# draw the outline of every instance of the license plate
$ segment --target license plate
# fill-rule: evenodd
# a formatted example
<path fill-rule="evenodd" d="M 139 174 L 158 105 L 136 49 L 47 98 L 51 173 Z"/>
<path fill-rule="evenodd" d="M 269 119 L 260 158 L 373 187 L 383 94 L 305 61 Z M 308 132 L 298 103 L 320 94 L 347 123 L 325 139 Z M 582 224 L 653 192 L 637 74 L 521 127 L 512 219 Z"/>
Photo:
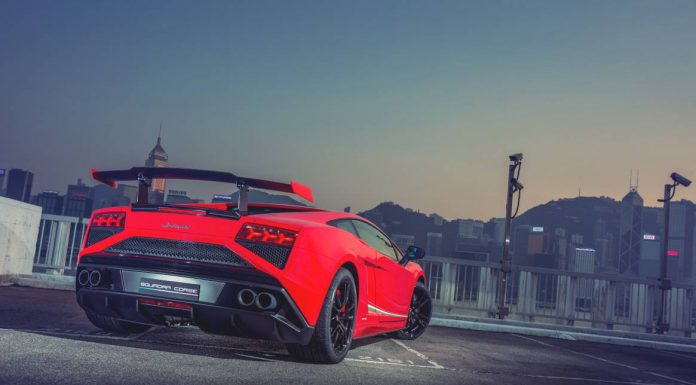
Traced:
<path fill-rule="evenodd" d="M 141 278 L 139 285 L 138 290 L 142 292 L 147 292 L 153 295 L 159 295 L 173 298 L 189 300 L 198 300 L 200 292 L 200 285 L 186 283 L 167 281 L 145 278 Z"/>

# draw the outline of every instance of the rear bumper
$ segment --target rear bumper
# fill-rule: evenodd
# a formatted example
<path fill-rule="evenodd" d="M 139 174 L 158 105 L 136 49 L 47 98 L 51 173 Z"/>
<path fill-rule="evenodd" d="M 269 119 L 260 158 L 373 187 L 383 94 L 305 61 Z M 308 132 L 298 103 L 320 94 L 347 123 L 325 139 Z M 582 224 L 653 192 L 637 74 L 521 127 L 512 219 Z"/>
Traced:
<path fill-rule="evenodd" d="M 89 263 L 81 263 L 78 267 L 77 278 L 83 270 L 93 271 L 98 270 L 104 279 L 98 286 L 82 285 L 76 280 L 76 294 L 78 303 L 84 310 L 126 321 L 152 325 L 193 324 L 208 332 L 291 343 L 308 344 L 314 331 L 307 323 L 284 288 L 279 285 L 270 284 L 265 280 L 247 280 L 205 276 L 182 273 L 135 269 L 118 266 Z M 239 292 L 244 289 L 250 289 L 256 292 L 271 293 L 277 300 L 277 306 L 268 310 L 262 310 L 254 305 L 246 306 L 239 301 Z M 188 287 L 199 287 L 198 296 L 183 295 L 178 293 L 154 291 L 143 286 L 142 281 L 153 281 L 182 283 Z M 175 302 L 176 307 L 162 306 L 161 302 Z M 160 305 L 152 304 L 159 301 Z"/>

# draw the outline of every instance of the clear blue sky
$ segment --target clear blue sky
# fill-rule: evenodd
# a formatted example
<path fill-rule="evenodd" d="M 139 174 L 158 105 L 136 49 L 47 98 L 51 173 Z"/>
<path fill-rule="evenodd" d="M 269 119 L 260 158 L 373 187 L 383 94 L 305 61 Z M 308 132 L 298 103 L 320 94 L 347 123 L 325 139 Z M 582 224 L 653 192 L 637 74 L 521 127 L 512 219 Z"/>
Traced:
<path fill-rule="evenodd" d="M 352 1 L 348 2 L 248 1 L 195 2 L 169 1 L 4 1 L 0 2 L 0 167 L 25 167 L 35 172 L 35 190 L 60 189 L 78 177 L 88 178 L 89 167 L 118 168 L 142 164 L 155 140 L 160 120 L 164 121 L 163 143 L 173 166 L 228 170 L 243 175 L 299 181 L 313 186 L 320 206 L 337 209 L 347 205 L 363 210 L 385 200 L 452 218 L 502 216 L 507 153 L 525 152 L 523 209 L 555 198 L 582 195 L 607 195 L 617 198 L 627 192 L 629 169 L 640 168 L 640 193 L 652 205 L 671 170 L 696 178 L 696 1 Z M 224 190 L 182 185 L 200 198 Z M 680 191 L 680 197 L 696 200 L 695 188 Z"/>

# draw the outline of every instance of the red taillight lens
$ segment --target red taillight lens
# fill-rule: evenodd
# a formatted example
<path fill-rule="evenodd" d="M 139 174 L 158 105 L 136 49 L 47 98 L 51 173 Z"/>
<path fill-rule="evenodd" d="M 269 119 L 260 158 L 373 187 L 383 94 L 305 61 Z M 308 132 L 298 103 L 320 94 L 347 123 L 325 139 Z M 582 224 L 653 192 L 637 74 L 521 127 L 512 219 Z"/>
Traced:
<path fill-rule="evenodd" d="M 239 241 L 252 242 L 266 243 L 284 247 L 292 247 L 297 236 L 297 232 L 273 227 L 248 224 L 244 224 L 237 235 L 236 239 Z"/>
<path fill-rule="evenodd" d="M 92 217 L 91 224 L 92 227 L 102 227 L 119 228 L 123 228 L 125 223 L 126 213 L 124 212 L 110 212 L 106 213 L 102 213 L 96 214 Z"/>

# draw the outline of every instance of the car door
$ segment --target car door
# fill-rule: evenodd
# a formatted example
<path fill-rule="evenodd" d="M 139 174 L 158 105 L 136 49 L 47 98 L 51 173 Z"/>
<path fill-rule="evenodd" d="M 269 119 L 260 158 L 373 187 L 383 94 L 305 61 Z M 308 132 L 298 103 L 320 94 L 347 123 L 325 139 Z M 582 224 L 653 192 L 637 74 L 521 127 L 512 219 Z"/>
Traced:
<path fill-rule="evenodd" d="M 386 235 L 381 231 L 369 223 L 358 220 L 353 220 L 353 224 L 357 230 L 359 238 L 371 247 L 375 251 L 368 268 L 372 270 L 375 280 L 376 297 L 374 303 L 369 304 L 369 311 L 379 314 L 380 322 L 403 322 L 408 316 L 411 294 L 408 289 L 412 274 L 399 263 L 401 254 Z"/>

